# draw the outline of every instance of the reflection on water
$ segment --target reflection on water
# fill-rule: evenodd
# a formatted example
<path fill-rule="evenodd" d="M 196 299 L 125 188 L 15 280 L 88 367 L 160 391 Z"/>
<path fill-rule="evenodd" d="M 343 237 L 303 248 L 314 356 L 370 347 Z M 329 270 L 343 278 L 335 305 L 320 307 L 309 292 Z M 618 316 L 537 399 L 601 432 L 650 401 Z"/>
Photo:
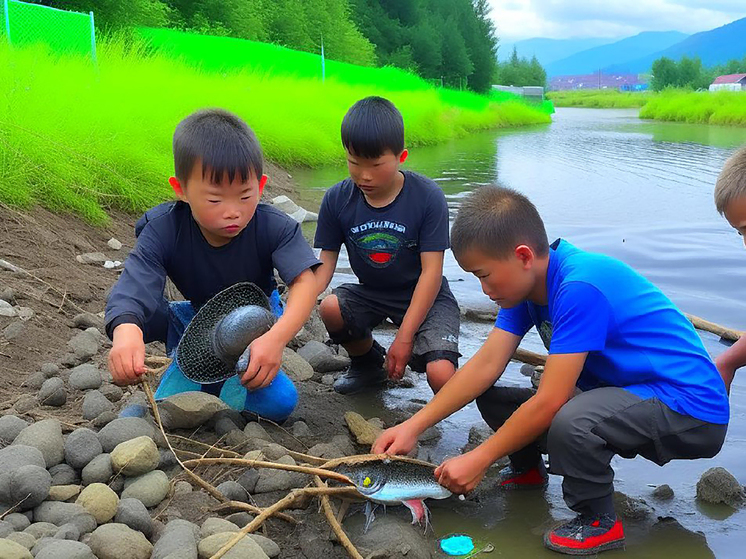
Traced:
<path fill-rule="evenodd" d="M 436 180 L 446 193 L 453 217 L 463 196 L 476 187 L 497 181 L 527 194 L 540 210 L 551 238 L 561 236 L 585 250 L 602 252 L 623 260 L 659 286 L 682 310 L 737 329 L 746 329 L 746 254 L 740 239 L 714 209 L 712 189 L 723 162 L 736 147 L 746 143 L 746 129 L 639 121 L 634 110 L 559 109 L 551 125 L 480 134 L 439 146 L 413 149 L 407 166 Z M 699 507 L 694 498 L 698 476 L 709 467 L 726 466 L 742 483 L 746 482 L 746 373 L 740 374 L 732 389 L 732 418 L 726 445 L 718 457 L 710 460 L 672 462 L 663 469 L 642 459 L 630 460 L 615 459 L 616 490 L 651 501 L 660 516 L 674 516 L 686 529 L 705 532 L 708 544 L 682 530 L 659 529 L 632 534 L 626 557 L 713 557 L 742 557 L 740 546 L 746 544 L 746 510 L 728 514 L 717 506 L 715 511 Z M 463 518 L 453 511 L 435 510 L 436 526 L 442 533 L 467 530 L 489 538 L 506 557 L 547 557 L 536 529 L 552 518 L 568 514 L 561 500 L 560 481 L 554 477 L 546 496 L 506 496 L 476 519 Z M 473 404 L 441 425 L 442 438 L 433 452 L 433 460 L 456 454 L 466 441 L 469 426 L 483 424 Z M 492 304 L 481 293 L 478 281 L 462 271 L 448 253 L 444 271 L 460 304 L 472 308 L 490 309 Z M 345 167 L 295 172 L 295 178 L 304 188 L 301 199 L 307 206 L 317 205 L 325 189 L 345 176 Z M 466 323 L 462 327 L 461 351 L 467 359 L 486 338 L 490 325 Z M 405 408 L 409 400 L 430 398 L 425 383 L 413 389 L 396 389 L 384 395 L 383 404 Z M 653 486 L 668 483 L 677 495 L 669 504 L 653 503 L 650 496 Z M 528 383 L 513 363 L 500 382 L 522 386 Z M 703 333 L 704 344 L 714 357 L 725 349 L 716 337 Z M 538 336 L 532 331 L 523 343 L 528 349 L 542 350 Z M 349 273 L 337 275 L 334 282 L 352 281 Z M 370 401 L 368 415 L 375 415 L 376 401 Z M 382 342 L 390 342 L 391 333 L 383 333 Z M 347 265 L 343 254 L 339 266 Z"/>

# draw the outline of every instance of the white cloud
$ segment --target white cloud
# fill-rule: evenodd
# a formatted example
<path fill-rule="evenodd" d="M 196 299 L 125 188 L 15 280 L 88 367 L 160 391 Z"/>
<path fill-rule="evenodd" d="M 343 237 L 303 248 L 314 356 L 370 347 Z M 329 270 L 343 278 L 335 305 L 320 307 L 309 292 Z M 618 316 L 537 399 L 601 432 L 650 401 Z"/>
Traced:
<path fill-rule="evenodd" d="M 692 33 L 711 29 L 746 16 L 746 2 L 742 0 L 642 0 L 634 1 L 622 0 L 490 0 L 493 18 L 500 38 L 507 41 L 533 37 L 567 38 L 572 37 L 615 37 L 628 36 L 644 31 L 664 31 L 675 30 Z"/>

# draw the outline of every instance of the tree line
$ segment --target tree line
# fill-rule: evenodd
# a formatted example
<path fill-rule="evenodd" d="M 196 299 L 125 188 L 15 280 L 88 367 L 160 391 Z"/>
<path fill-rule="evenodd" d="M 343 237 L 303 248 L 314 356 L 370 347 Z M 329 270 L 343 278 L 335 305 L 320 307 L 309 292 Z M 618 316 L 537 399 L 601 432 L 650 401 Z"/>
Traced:
<path fill-rule="evenodd" d="M 519 57 L 516 49 L 514 46 L 511 56 L 507 61 L 497 64 L 495 76 L 495 83 L 500 85 L 521 87 L 524 86 L 537 86 L 546 87 L 547 77 L 546 71 L 534 55 L 530 60 L 524 57 Z"/>
<path fill-rule="evenodd" d="M 692 58 L 684 56 L 678 61 L 665 57 L 658 58 L 652 66 L 651 90 L 660 91 L 668 87 L 696 90 L 701 89 L 707 89 L 717 76 L 742 73 L 746 73 L 746 56 L 740 60 L 735 59 L 723 64 L 710 67 L 705 67 L 697 56 Z"/>

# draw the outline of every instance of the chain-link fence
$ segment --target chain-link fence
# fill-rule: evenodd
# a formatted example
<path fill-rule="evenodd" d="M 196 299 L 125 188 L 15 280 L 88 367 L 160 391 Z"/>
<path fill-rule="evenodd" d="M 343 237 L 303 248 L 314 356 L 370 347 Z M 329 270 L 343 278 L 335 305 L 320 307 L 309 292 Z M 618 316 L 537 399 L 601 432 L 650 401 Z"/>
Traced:
<path fill-rule="evenodd" d="M 91 56 L 96 61 L 96 44 L 93 12 L 86 14 L 61 10 L 36 4 L 31 4 L 13 0 L 0 0 L 3 4 L 0 34 L 13 46 L 24 46 L 39 43 L 47 44 L 56 51 L 78 53 Z"/>

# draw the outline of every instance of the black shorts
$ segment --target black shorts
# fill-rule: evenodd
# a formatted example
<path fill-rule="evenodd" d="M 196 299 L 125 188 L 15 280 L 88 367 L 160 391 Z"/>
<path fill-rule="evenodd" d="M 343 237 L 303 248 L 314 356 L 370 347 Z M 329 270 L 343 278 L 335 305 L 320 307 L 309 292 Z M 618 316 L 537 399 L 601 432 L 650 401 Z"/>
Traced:
<path fill-rule="evenodd" d="M 359 284 L 342 284 L 332 292 L 337 296 L 345 328 L 342 332 L 334 333 L 332 340 L 337 343 L 344 343 L 369 337 L 373 329 L 388 318 L 396 325 L 400 326 L 411 302 L 412 291 L 391 292 L 375 289 Z M 458 305 L 448 285 L 447 279 L 443 278 L 441 288 L 425 319 L 415 335 L 412 357 L 409 364 L 412 369 L 418 372 L 425 372 L 427 363 L 443 359 L 450 361 L 457 368 L 459 356 L 458 343 L 460 323 L 460 314 Z"/>

